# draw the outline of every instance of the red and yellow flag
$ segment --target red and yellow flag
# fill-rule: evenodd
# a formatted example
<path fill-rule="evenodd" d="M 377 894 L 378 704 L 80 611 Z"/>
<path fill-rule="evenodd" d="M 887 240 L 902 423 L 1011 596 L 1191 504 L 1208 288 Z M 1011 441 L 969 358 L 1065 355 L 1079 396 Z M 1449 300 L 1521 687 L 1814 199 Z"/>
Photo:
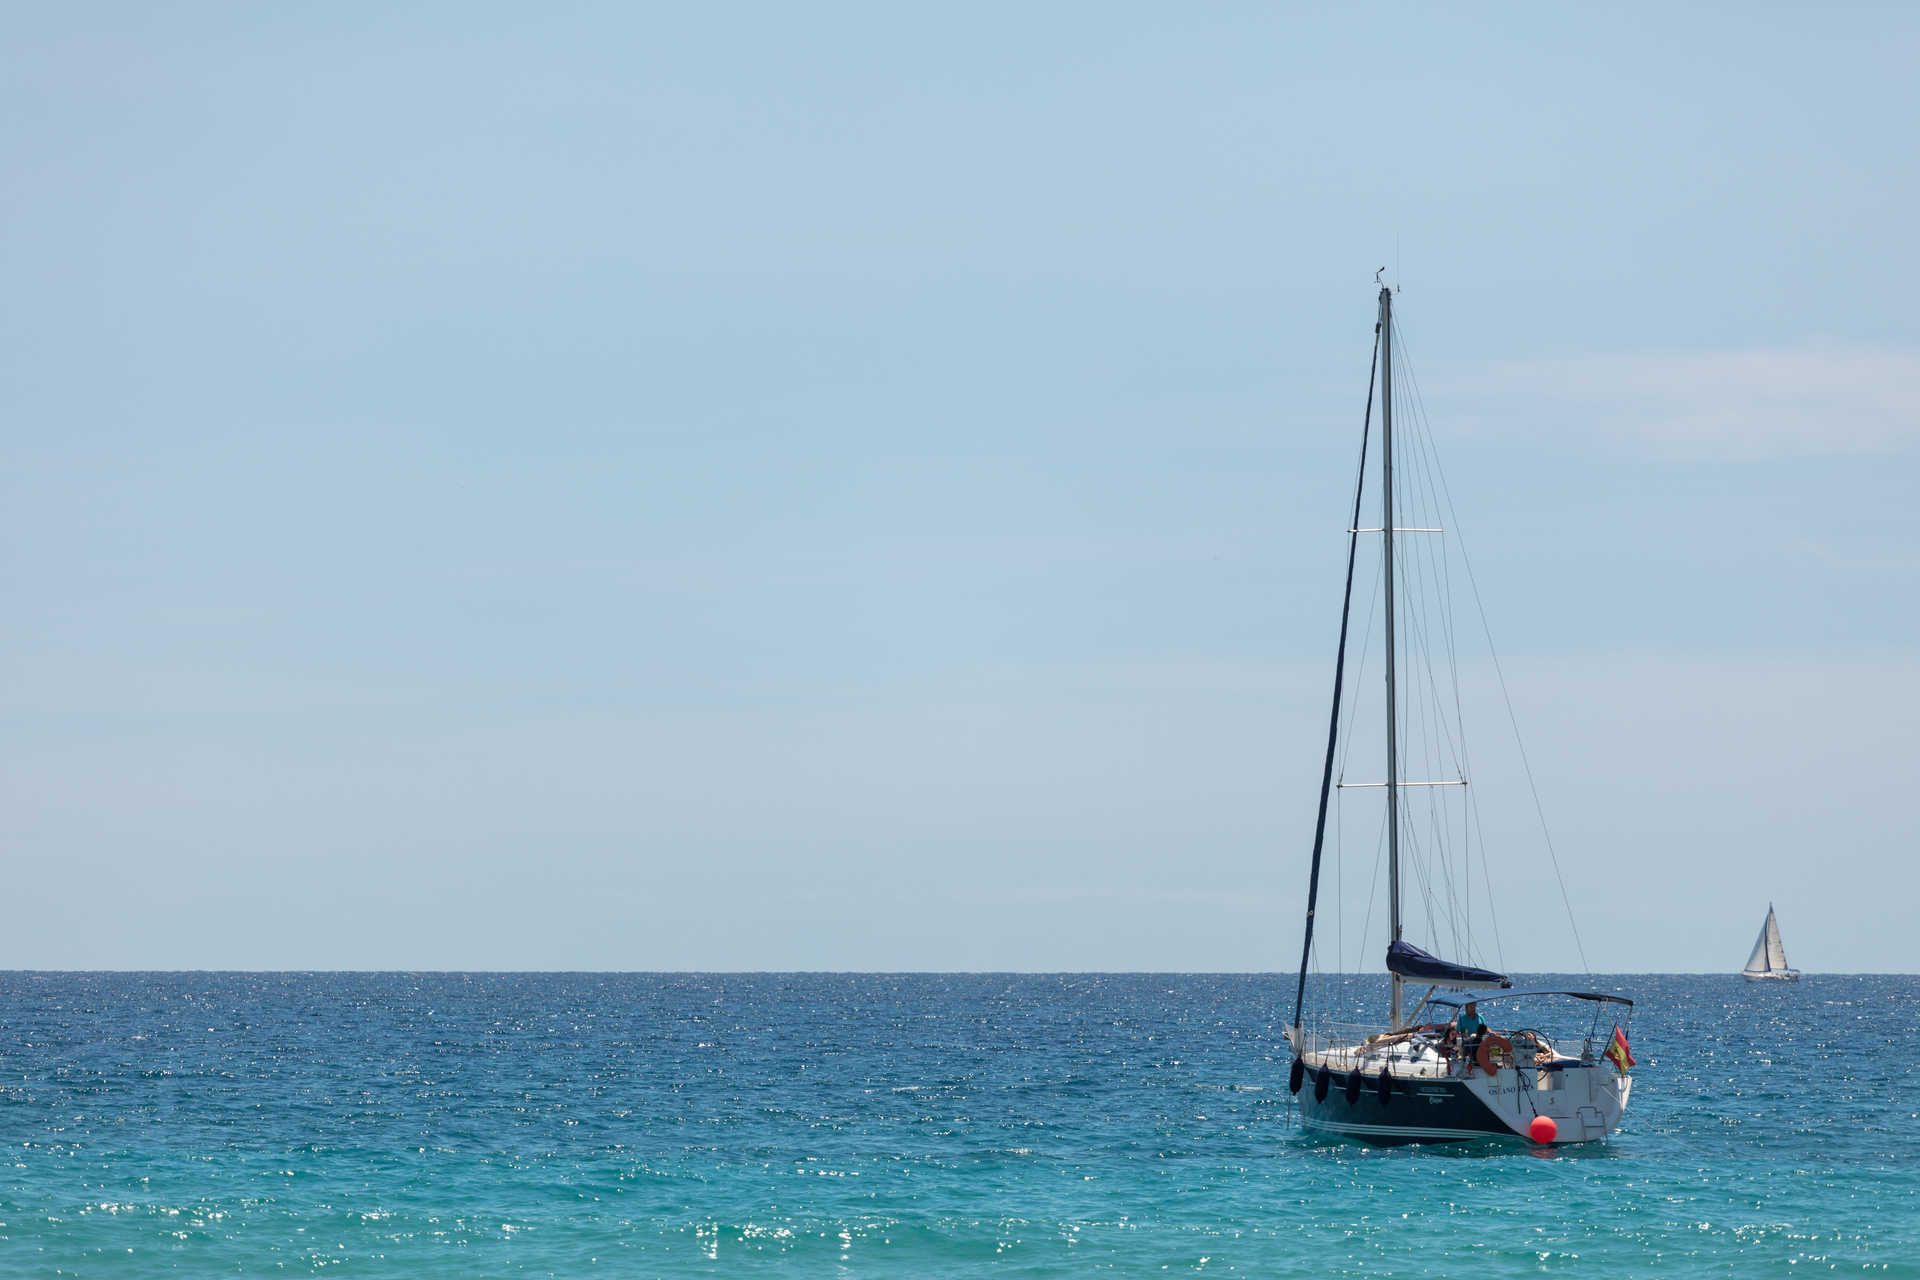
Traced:
<path fill-rule="evenodd" d="M 1615 1023 L 1610 1044 L 1604 1052 L 1604 1056 L 1615 1065 L 1622 1074 L 1628 1073 L 1631 1067 L 1637 1064 L 1631 1052 L 1627 1038 L 1619 1026 Z"/>

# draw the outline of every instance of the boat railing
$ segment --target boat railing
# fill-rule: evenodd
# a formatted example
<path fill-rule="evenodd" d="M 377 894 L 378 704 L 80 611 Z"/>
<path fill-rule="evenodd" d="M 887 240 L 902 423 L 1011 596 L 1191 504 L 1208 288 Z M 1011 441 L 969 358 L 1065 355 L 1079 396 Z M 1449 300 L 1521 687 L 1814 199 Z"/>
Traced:
<path fill-rule="evenodd" d="M 1299 1052 L 1337 1055 L 1358 1053 L 1370 1038 L 1383 1034 L 1384 1029 L 1376 1024 L 1347 1023 L 1321 1021 L 1302 1027 L 1299 1043 L 1295 1046 Z"/>
<path fill-rule="evenodd" d="M 1380 1040 L 1388 1033 L 1378 1024 L 1321 1021 L 1303 1025 L 1294 1047 L 1303 1056 L 1312 1055 L 1338 1070 L 1346 1065 L 1359 1065 L 1364 1054 L 1384 1048 Z M 1589 1037 L 1553 1041 L 1559 1067 L 1578 1065 L 1591 1066 L 1599 1062 L 1607 1042 Z M 1529 1069 L 1547 1064 L 1513 1060 L 1510 1065 Z"/>

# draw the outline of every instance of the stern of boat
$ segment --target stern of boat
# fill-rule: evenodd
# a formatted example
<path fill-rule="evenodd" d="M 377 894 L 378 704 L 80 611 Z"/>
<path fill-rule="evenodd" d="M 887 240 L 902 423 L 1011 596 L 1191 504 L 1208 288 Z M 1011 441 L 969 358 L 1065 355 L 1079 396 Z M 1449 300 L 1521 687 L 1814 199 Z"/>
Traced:
<path fill-rule="evenodd" d="M 1619 1127 L 1629 1100 L 1632 1080 L 1603 1064 L 1582 1062 L 1557 1068 L 1503 1068 L 1494 1075 L 1477 1074 L 1463 1083 L 1513 1134 L 1531 1139 L 1531 1127 L 1536 1117 L 1545 1116 L 1555 1121 L 1554 1145 L 1591 1141 L 1605 1138 Z"/>

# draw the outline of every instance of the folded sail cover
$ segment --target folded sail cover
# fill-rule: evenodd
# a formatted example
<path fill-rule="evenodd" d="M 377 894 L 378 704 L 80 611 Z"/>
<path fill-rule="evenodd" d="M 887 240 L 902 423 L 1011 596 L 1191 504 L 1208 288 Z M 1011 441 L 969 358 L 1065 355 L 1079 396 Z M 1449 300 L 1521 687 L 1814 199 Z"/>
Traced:
<path fill-rule="evenodd" d="M 1513 985 L 1508 977 L 1485 969 L 1439 959 L 1426 951 L 1403 941 L 1392 941 L 1389 946 L 1386 961 L 1388 970 L 1405 978 L 1443 985 L 1509 988 Z"/>

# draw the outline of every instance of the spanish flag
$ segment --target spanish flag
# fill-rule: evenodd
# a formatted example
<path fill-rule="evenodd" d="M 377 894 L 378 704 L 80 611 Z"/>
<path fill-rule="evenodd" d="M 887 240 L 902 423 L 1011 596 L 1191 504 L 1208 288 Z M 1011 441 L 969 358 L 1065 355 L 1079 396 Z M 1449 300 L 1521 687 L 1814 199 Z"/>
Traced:
<path fill-rule="evenodd" d="M 1604 1052 L 1604 1056 L 1613 1063 L 1622 1074 L 1628 1073 L 1631 1067 L 1637 1064 L 1631 1053 L 1627 1038 L 1619 1026 L 1615 1023 L 1610 1044 Z"/>

